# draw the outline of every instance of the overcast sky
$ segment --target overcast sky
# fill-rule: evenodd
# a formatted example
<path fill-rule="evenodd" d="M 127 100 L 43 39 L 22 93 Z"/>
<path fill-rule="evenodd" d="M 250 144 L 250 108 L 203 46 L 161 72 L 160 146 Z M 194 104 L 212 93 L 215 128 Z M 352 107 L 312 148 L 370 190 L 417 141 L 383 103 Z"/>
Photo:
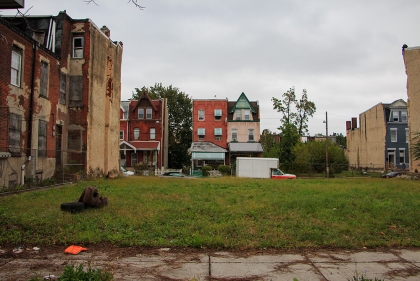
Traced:
<path fill-rule="evenodd" d="M 289 88 L 295 87 L 298 98 L 305 88 L 310 100 L 316 104 L 317 110 L 309 122 L 309 134 L 325 133 L 325 113 L 328 112 L 328 133 L 345 133 L 345 122 L 380 102 L 389 103 L 398 99 L 407 100 L 405 70 L 401 53 L 401 46 L 406 43 L 410 47 L 420 45 L 419 29 L 420 25 L 420 1 L 370 0 L 335 1 L 263 0 L 259 1 L 235 0 L 138 0 L 146 9 L 140 10 L 126 0 L 96 0 L 96 4 L 86 4 L 81 0 L 25 0 L 25 10 L 30 15 L 55 15 L 64 10 L 74 19 L 90 18 L 99 28 L 105 25 L 111 30 L 111 40 L 123 42 L 122 85 L 122 100 L 129 100 L 134 89 L 161 83 L 165 86 L 174 85 L 194 99 L 227 98 L 234 102 L 243 91 L 250 101 L 258 100 L 260 106 L 261 128 L 278 132 L 280 114 L 273 110 L 272 97 L 280 98 Z M 0 14 L 14 14 L 16 10 L 2 10 Z"/>

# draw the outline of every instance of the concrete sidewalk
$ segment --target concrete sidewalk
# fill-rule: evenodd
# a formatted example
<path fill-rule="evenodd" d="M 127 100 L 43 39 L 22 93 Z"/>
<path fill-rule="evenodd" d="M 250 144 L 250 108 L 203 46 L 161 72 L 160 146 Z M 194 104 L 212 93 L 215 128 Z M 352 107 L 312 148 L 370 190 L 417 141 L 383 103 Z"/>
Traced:
<path fill-rule="evenodd" d="M 132 253 L 128 256 L 111 255 L 104 251 L 89 250 L 76 255 L 70 255 L 62 253 L 43 254 L 42 251 L 21 255 L 0 253 L 0 281 L 17 280 L 28 280 L 36 275 L 41 276 L 52 275 L 59 276 L 66 265 L 90 264 L 93 269 L 100 268 L 114 273 L 114 280 L 215 280 L 219 281 L 224 280 L 287 280 L 291 281 L 295 278 L 300 281 L 314 280 L 353 281 L 354 276 L 384 280 L 420 280 L 420 249 L 395 249 L 379 251 L 331 251 L 325 250 L 297 252 L 282 252 L 262 251 L 248 255 L 246 252 L 198 252 L 194 253 L 174 252 L 170 249 L 160 249 L 153 253 Z"/>

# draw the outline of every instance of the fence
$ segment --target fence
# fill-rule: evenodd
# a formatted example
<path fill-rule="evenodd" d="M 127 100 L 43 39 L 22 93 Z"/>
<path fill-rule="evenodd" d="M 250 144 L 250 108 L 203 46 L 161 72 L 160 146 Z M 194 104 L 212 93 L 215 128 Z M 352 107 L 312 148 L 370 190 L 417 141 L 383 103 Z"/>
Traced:
<path fill-rule="evenodd" d="M 58 184 L 77 181 L 86 177 L 85 168 L 86 157 L 85 152 L 78 152 L 59 150 L 60 151 L 50 150 L 37 150 L 39 149 L 23 150 L 14 148 L 11 152 L 10 149 L 0 148 L 0 177 L 0 192 L 10 192 L 25 189 L 36 188 L 49 185 Z"/>

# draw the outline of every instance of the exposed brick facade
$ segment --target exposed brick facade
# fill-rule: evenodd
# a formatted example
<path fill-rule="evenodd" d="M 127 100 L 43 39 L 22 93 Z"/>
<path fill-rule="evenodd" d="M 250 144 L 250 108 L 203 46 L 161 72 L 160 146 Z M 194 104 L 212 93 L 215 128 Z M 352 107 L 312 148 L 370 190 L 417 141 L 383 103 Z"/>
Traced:
<path fill-rule="evenodd" d="M 121 83 L 122 44 L 112 41 L 88 19 L 74 20 L 64 12 L 60 12 L 58 16 L 17 18 L 7 17 L 0 18 L 0 101 L 0 128 L 4 133 L 0 139 L 0 151 L 11 151 L 11 139 L 17 139 L 20 156 L 8 158 L 8 168 L 2 174 L 2 185 L 7 186 L 9 182 L 23 183 L 21 168 L 25 164 L 24 177 L 38 177 L 45 179 L 54 176 L 59 165 L 69 163 L 81 163 L 86 172 L 93 176 L 110 175 L 118 175 L 118 130 L 119 126 L 118 117 Z M 70 106 L 70 100 L 74 94 L 71 85 L 72 77 L 80 77 L 81 98 L 77 106 Z M 73 39 L 76 35 L 82 38 L 83 57 L 73 58 Z M 14 135 L 9 123 L 11 114 L 18 117 L 21 125 L 20 132 Z M 68 131 L 80 130 L 80 138 L 76 140 L 76 145 L 70 143 Z M 18 72 L 18 83 L 12 76 Z M 20 62 L 12 64 L 12 51 L 14 60 Z M 8 179 L 10 174 L 13 180 Z M 57 149 L 64 152 L 56 152 Z"/>

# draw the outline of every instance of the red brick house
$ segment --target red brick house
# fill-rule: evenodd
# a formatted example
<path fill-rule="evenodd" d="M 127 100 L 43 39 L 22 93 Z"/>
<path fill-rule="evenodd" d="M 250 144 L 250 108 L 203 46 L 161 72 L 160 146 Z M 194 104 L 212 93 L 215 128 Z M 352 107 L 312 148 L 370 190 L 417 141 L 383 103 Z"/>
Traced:
<path fill-rule="evenodd" d="M 107 27 L 100 29 L 89 19 L 72 19 L 63 11 L 56 16 L 0 17 L 0 124 L 0 129 L 3 133 L 0 138 L 0 161 L 2 185 L 6 187 L 24 183 L 25 178 L 47 179 L 72 165 L 77 165 L 86 173 L 93 176 L 109 175 L 114 176 L 119 173 L 118 160 L 118 119 L 120 95 L 122 44 L 110 40 Z"/>
<path fill-rule="evenodd" d="M 226 121 L 228 116 L 227 109 L 227 99 L 204 99 L 202 100 L 193 100 L 193 131 L 192 144 L 190 149 L 192 160 L 192 169 L 199 168 L 205 165 L 211 165 L 216 169 L 218 165 L 222 165 L 226 164 L 228 150 L 227 137 L 227 125 Z"/>
<path fill-rule="evenodd" d="M 153 169 L 158 169 L 167 168 L 168 162 L 168 115 L 167 102 L 166 98 L 155 100 L 151 100 L 147 93 L 143 92 L 141 97 L 137 100 L 122 101 L 120 108 L 120 165 L 126 167 L 134 167 L 136 164 L 141 163 Z"/>

